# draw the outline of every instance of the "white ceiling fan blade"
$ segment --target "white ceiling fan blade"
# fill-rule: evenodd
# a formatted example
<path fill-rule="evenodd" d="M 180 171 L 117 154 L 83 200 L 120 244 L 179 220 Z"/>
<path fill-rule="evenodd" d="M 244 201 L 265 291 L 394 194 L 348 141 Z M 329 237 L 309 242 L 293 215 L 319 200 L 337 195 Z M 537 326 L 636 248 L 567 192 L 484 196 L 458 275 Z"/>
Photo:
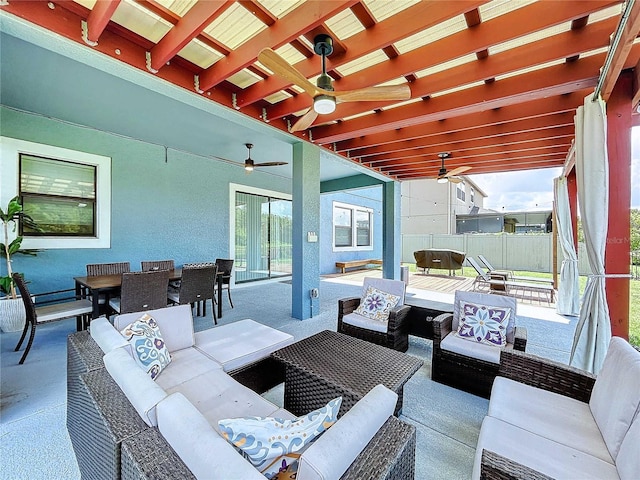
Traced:
<path fill-rule="evenodd" d="M 304 130 L 308 128 L 318 117 L 318 113 L 314 109 L 310 107 L 308 111 L 297 120 L 290 129 L 291 133 Z"/>

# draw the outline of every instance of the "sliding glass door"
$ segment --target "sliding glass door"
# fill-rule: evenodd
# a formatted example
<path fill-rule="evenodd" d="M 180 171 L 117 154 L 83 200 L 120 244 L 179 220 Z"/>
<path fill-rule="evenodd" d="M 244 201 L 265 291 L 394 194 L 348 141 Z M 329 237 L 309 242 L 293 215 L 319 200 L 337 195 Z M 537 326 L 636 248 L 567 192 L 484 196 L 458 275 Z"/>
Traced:
<path fill-rule="evenodd" d="M 235 270 L 237 283 L 286 276 L 291 275 L 292 269 L 292 201 L 272 197 L 241 192 L 236 192 L 235 213 Z"/>

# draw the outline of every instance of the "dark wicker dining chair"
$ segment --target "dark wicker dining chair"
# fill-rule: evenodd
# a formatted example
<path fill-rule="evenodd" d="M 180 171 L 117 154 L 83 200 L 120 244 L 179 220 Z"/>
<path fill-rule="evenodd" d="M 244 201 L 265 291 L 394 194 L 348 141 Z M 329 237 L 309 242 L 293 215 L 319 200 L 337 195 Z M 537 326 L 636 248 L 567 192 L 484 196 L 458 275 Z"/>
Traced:
<path fill-rule="evenodd" d="M 18 351 L 22 345 L 30 326 L 31 329 L 28 341 L 24 352 L 18 364 L 23 364 L 30 350 L 34 340 L 37 325 L 65 319 L 73 317 L 77 317 L 77 325 L 78 329 L 85 328 L 91 316 L 93 309 L 91 301 L 84 299 L 57 303 L 40 307 L 36 307 L 24 280 L 19 273 L 14 273 L 12 277 L 19 291 L 25 308 L 26 320 L 24 328 L 15 350 Z"/>
<path fill-rule="evenodd" d="M 216 281 L 218 266 L 214 263 L 201 263 L 199 264 L 187 264 L 183 265 L 180 286 L 176 289 L 170 289 L 168 295 L 168 300 L 174 304 L 189 304 L 197 306 L 197 315 L 200 316 L 200 305 L 202 305 L 202 315 L 206 317 L 206 300 L 214 300 L 215 289 L 214 285 Z M 215 310 L 216 309 L 212 306 L 214 324 L 218 325 Z"/>
<path fill-rule="evenodd" d="M 86 267 L 87 276 L 113 275 L 117 274 L 121 274 L 126 272 L 130 272 L 130 262 L 116 262 L 112 263 L 87 264 Z M 109 301 L 112 296 L 117 295 L 117 290 L 112 290 L 101 293 L 98 300 L 100 314 L 108 314 L 110 310 L 109 307 Z M 91 298 L 87 291 L 84 292 L 84 297 Z"/>
<path fill-rule="evenodd" d="M 115 313 L 121 314 L 134 312 L 138 312 L 162 308 L 167 306 L 167 295 L 169 279 L 169 270 L 160 270 L 158 271 L 136 272 L 128 272 L 122 274 L 120 297 L 114 298 L 109 301 L 109 305 Z"/>
<path fill-rule="evenodd" d="M 175 270 L 175 265 L 174 260 L 162 260 L 158 261 L 141 261 L 141 270 L 144 271 L 167 270 Z"/>
<path fill-rule="evenodd" d="M 227 289 L 229 301 L 231 308 L 234 308 L 233 303 L 231 297 L 230 288 L 232 272 L 234 263 L 234 259 L 216 259 L 215 262 L 218 268 L 218 272 L 222 272 L 222 289 Z M 216 281 L 216 289 L 219 287 Z"/>

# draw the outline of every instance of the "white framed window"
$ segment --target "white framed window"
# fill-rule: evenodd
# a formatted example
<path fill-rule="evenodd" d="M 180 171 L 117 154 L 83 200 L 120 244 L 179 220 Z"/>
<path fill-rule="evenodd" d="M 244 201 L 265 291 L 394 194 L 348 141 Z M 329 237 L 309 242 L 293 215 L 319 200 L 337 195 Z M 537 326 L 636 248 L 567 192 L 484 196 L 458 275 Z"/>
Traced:
<path fill-rule="evenodd" d="M 1 201 L 3 205 L 16 195 L 20 195 L 26 212 L 30 213 L 38 225 L 43 224 L 40 232 L 24 231 L 23 247 L 28 248 L 46 249 L 67 248 L 109 248 L 111 235 L 111 158 L 93 154 L 0 136 L 1 168 Z"/>
<path fill-rule="evenodd" d="M 334 251 L 344 251 L 373 250 L 373 209 L 365 207 L 341 203 L 339 202 L 333 202 L 333 247 Z"/>
<path fill-rule="evenodd" d="M 470 187 L 470 201 L 472 205 L 475 205 L 475 191 L 473 187 Z"/>

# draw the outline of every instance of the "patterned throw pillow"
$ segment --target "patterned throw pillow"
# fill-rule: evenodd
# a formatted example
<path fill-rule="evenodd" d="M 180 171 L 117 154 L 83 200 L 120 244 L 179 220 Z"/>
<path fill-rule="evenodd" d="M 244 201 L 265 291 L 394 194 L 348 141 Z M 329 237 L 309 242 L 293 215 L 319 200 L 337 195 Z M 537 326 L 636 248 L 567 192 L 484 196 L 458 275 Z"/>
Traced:
<path fill-rule="evenodd" d="M 506 331 L 511 313 L 511 308 L 492 307 L 461 301 L 461 316 L 458 329 L 455 334 L 464 339 L 493 346 L 502 347 L 506 345 Z"/>
<path fill-rule="evenodd" d="M 158 326 L 153 317 L 145 313 L 141 317 L 124 328 L 121 333 L 130 344 L 134 358 L 138 364 L 154 381 L 161 372 L 171 361 L 171 356 L 166 346 Z"/>
<path fill-rule="evenodd" d="M 291 472 L 297 468 L 292 466 L 307 447 L 322 433 L 335 423 L 342 400 L 342 396 L 332 400 L 325 406 L 306 415 L 293 420 L 286 420 L 269 417 L 252 417 L 225 419 L 218 422 L 221 434 L 230 443 L 240 450 L 256 469 L 270 479 L 274 478 L 281 472 Z"/>
<path fill-rule="evenodd" d="M 376 287 L 369 286 L 366 291 L 365 297 L 361 300 L 360 304 L 354 312 L 358 314 L 371 319 L 386 322 L 388 319 L 390 311 L 396 306 L 400 299 L 399 296 L 384 292 L 375 288 Z"/>

